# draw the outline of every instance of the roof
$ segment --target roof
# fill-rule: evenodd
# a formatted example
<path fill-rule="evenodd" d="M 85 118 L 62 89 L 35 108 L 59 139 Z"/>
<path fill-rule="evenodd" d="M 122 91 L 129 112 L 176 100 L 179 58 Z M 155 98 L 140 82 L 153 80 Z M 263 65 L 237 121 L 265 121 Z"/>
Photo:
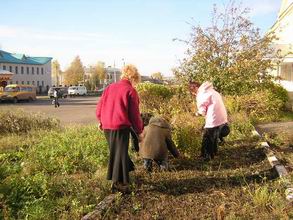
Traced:
<path fill-rule="evenodd" d="M 33 57 L 27 56 L 24 54 L 19 54 L 11 53 L 1 50 L 0 51 L 0 63 L 9 63 L 20 64 L 39 65 L 43 65 L 51 61 L 52 59 L 52 57 Z"/>
<path fill-rule="evenodd" d="M 13 75 L 13 73 L 9 71 L 5 70 L 1 70 L 0 68 L 0 76 L 1 74 L 6 75 L 10 75 L 8 74 Z"/>

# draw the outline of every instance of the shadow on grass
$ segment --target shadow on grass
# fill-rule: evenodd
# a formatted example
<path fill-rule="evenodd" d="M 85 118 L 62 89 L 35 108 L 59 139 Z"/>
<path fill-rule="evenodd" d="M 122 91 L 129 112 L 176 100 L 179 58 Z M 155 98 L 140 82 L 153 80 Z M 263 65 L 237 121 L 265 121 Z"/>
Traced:
<path fill-rule="evenodd" d="M 208 165 L 211 170 L 228 169 L 246 168 L 251 166 L 251 165 L 259 163 L 266 159 L 266 156 L 262 148 L 256 148 L 255 145 L 249 145 L 245 146 L 241 145 L 242 146 L 230 147 L 229 146 L 223 147 L 219 147 L 218 157 L 217 155 L 214 160 L 210 161 Z M 182 170 L 203 170 L 206 164 L 201 158 L 197 158 L 193 159 L 179 159 L 171 161 L 171 163 L 175 170 L 179 171 Z"/>
<path fill-rule="evenodd" d="M 273 169 L 269 169 L 261 172 L 259 174 L 247 175 L 243 176 L 239 175 L 227 177 L 221 177 L 201 176 L 188 179 L 164 180 L 155 183 L 147 180 L 144 182 L 153 186 L 149 191 L 155 191 L 160 193 L 167 194 L 175 196 L 191 193 L 199 193 L 207 191 L 211 189 L 228 189 L 232 187 L 237 187 L 244 186 L 251 183 L 262 183 L 265 177 L 266 180 L 272 180 L 278 177 L 276 173 Z"/>

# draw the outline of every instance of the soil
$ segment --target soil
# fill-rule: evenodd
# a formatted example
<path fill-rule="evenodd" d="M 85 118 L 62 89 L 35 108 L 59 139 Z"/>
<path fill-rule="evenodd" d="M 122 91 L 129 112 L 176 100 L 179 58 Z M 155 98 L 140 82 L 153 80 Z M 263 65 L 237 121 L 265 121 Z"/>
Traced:
<path fill-rule="evenodd" d="M 156 168 L 153 173 L 149 174 L 143 169 L 141 161 L 136 161 L 138 165 L 136 170 L 132 175 L 132 193 L 128 195 L 123 196 L 118 205 L 114 206 L 111 211 L 107 212 L 105 219 L 224 219 L 221 217 L 229 217 L 235 220 L 234 216 L 246 219 L 254 219 L 262 216 L 257 210 L 249 207 L 253 207 L 251 193 L 255 187 L 266 182 L 274 181 L 277 176 L 269 164 L 262 148 L 258 147 L 257 142 L 250 142 L 245 144 L 243 142 L 233 143 L 227 143 L 219 149 L 219 154 L 213 161 L 205 162 L 198 158 L 189 158 L 174 159 L 170 160 L 171 171 L 161 172 Z M 264 219 L 271 215 L 268 209 L 267 215 L 263 215 Z"/>

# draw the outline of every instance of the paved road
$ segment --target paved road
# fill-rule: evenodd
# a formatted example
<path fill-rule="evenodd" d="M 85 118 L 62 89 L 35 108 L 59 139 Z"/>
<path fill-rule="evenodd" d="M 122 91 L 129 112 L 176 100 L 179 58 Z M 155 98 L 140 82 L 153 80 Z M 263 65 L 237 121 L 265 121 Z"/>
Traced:
<path fill-rule="evenodd" d="M 0 109 L 11 109 L 9 110 L 17 109 L 21 109 L 27 112 L 37 112 L 42 113 L 48 116 L 54 117 L 60 119 L 61 123 L 65 125 L 72 124 L 85 124 L 96 123 L 95 112 L 97 100 L 100 98 L 96 97 L 77 97 L 62 99 L 60 99 L 60 108 L 55 108 L 51 100 L 45 97 L 40 97 L 39 99 L 31 103 L 23 102 L 15 104 L 11 103 L 0 103 Z"/>
<path fill-rule="evenodd" d="M 266 132 L 267 133 L 272 133 L 281 134 L 279 133 L 287 134 L 288 136 L 293 138 L 293 121 L 288 121 L 290 122 L 279 122 L 269 123 L 265 124 L 257 125 L 257 130 L 261 132 L 262 133 Z"/>

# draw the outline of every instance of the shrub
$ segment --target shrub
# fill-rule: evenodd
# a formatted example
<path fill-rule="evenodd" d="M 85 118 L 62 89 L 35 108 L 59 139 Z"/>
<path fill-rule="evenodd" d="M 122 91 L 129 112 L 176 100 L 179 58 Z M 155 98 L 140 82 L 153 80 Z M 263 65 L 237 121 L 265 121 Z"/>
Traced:
<path fill-rule="evenodd" d="M 137 90 L 140 98 L 140 107 L 142 112 L 150 112 L 152 113 L 158 110 L 162 105 L 166 104 L 171 97 L 172 97 L 173 93 L 170 88 L 167 87 L 167 86 L 150 83 L 142 83 L 137 86 Z"/>
<path fill-rule="evenodd" d="M 268 89 L 269 92 L 272 100 L 276 99 L 280 101 L 280 106 L 282 109 L 286 107 L 285 106 L 289 99 L 287 90 L 285 88 L 278 84 L 272 83 L 272 84 Z"/>
<path fill-rule="evenodd" d="M 202 131 L 203 125 L 204 123 L 203 118 L 196 118 L 189 113 L 184 113 L 186 114 L 181 114 L 173 117 L 172 122 L 172 129 L 173 127 L 172 136 L 173 140 L 181 153 L 188 157 L 193 157 L 198 154 L 199 151 L 200 153 L 201 141 Z"/>
<path fill-rule="evenodd" d="M 239 111 L 244 112 L 253 123 L 260 122 L 272 121 L 278 119 L 280 112 L 284 105 L 283 101 L 278 98 L 269 91 L 267 90 L 263 91 L 253 92 L 249 95 L 237 96 L 226 96 L 225 99 L 226 106 L 229 114 L 233 114 L 239 112 Z"/>
<path fill-rule="evenodd" d="M 236 113 L 230 114 L 229 120 L 230 126 L 230 133 L 227 137 L 227 140 L 232 141 L 244 139 L 251 136 L 251 133 L 254 128 L 248 117 L 245 112 L 240 112 Z"/>
<path fill-rule="evenodd" d="M 45 117 L 44 115 L 38 114 L 32 114 L 26 113 L 22 111 L 0 111 L 0 134 L 14 133 L 17 134 L 22 133 L 26 133 L 32 130 L 49 130 L 55 128 L 55 129 L 60 127 L 60 125 L 59 120 L 53 118 Z"/>

